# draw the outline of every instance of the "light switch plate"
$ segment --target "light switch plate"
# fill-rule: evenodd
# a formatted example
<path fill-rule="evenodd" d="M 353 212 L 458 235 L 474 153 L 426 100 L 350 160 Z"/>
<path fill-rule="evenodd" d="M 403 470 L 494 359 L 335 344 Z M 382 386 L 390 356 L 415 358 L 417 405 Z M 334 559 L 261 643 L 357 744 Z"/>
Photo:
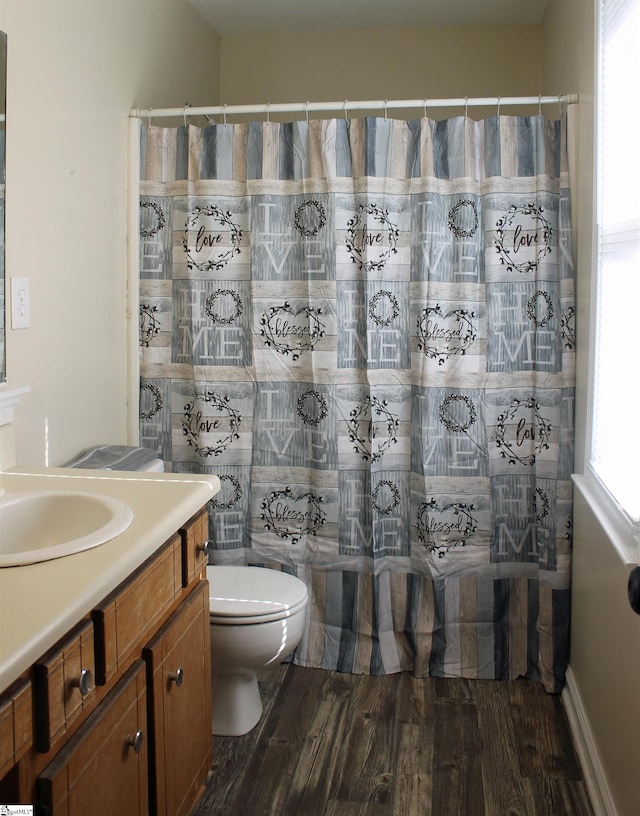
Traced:
<path fill-rule="evenodd" d="M 30 308 L 29 279 L 25 277 L 11 277 L 11 305 L 12 329 L 21 329 L 30 327 Z"/>

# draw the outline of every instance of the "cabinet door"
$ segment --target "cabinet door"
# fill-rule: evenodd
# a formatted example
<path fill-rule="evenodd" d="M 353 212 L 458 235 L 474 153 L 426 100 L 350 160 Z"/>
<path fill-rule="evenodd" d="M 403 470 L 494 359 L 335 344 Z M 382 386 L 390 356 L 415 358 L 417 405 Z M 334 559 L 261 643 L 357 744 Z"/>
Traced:
<path fill-rule="evenodd" d="M 49 816 L 136 816 L 148 813 L 148 754 L 145 742 L 147 706 L 145 663 L 138 661 L 42 773 L 37 782 L 38 802 Z"/>
<path fill-rule="evenodd" d="M 32 714 L 32 688 L 31 683 L 28 679 L 24 678 L 17 681 L 0 696 L 0 780 L 9 771 L 30 748 L 32 744 L 33 721 Z M 3 790 L 0 786 L 0 796 Z"/>
<path fill-rule="evenodd" d="M 183 542 L 183 586 L 188 587 L 197 580 L 204 577 L 208 558 L 207 554 L 209 523 L 208 513 L 206 507 L 190 519 L 180 530 Z"/>
<path fill-rule="evenodd" d="M 208 773 L 212 758 L 212 742 L 210 664 L 209 607 L 208 581 L 201 581 L 195 588 L 165 626 L 142 652 L 148 667 L 148 687 L 150 699 L 151 808 L 159 816 L 180 816 L 188 814 Z"/>
<path fill-rule="evenodd" d="M 94 682 L 95 670 L 93 625 L 89 619 L 79 624 L 33 665 L 33 687 L 35 722 L 35 740 L 37 750 L 46 753 L 51 749 L 54 742 L 63 736 L 83 713 L 95 707 L 96 698 Z"/>
<path fill-rule="evenodd" d="M 142 647 L 175 605 L 182 591 L 182 541 L 180 535 L 175 534 L 163 547 L 92 611 L 96 645 L 95 650 L 96 684 L 104 685 L 117 678 L 139 655 Z"/>

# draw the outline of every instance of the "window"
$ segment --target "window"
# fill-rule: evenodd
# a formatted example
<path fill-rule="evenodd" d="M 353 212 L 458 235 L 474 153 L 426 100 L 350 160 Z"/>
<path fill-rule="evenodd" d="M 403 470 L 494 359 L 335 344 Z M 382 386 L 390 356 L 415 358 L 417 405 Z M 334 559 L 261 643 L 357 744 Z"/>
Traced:
<path fill-rule="evenodd" d="M 640 513 L 640 115 L 640 0 L 601 0 L 600 36 L 598 162 L 597 195 L 598 247 L 594 376 L 593 381 L 593 418 L 590 469 L 608 496 L 636 532 Z"/>

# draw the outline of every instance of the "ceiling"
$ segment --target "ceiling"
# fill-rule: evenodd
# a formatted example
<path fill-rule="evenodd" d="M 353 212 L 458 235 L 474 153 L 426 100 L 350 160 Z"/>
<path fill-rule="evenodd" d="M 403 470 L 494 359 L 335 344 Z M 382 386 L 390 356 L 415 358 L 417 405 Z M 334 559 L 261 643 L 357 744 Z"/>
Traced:
<path fill-rule="evenodd" d="M 256 33 L 330 29 L 377 28 L 394 26 L 511 25 L 540 25 L 549 0 L 188 0 L 207 21 L 211 23 L 221 36 L 232 36 Z"/>

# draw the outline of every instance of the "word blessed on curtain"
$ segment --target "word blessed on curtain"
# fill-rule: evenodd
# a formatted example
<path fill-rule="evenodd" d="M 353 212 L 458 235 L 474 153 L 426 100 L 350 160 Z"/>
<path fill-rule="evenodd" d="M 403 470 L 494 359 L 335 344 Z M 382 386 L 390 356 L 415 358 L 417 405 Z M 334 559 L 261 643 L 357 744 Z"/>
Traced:
<path fill-rule="evenodd" d="M 169 398 L 173 420 L 168 441 L 174 468 L 215 464 L 222 488 L 212 505 L 220 517 L 243 508 L 266 534 L 293 545 L 310 536 L 336 537 L 341 554 L 361 552 L 354 542 L 372 538 L 366 527 L 378 525 L 372 546 L 377 554 L 410 555 L 411 529 L 424 549 L 438 556 L 475 539 L 490 546 L 492 559 L 546 560 L 555 549 L 555 504 L 560 458 L 571 461 L 558 429 L 571 413 L 572 390 L 559 386 L 537 390 L 531 373 L 557 374 L 575 342 L 573 293 L 563 291 L 554 225 L 558 222 L 558 203 L 549 195 L 551 214 L 520 196 L 501 194 L 479 198 L 424 195 L 410 206 L 383 207 L 374 201 L 356 206 L 355 197 L 345 195 L 330 206 L 331 196 L 256 197 L 240 211 L 207 196 L 195 207 L 192 199 L 176 197 L 168 215 L 163 199 L 142 200 L 142 236 L 147 248 L 183 210 L 182 230 L 174 226 L 171 307 L 147 297 L 140 308 L 141 346 L 154 347 L 163 332 L 171 332 L 172 389 L 168 393 L 150 375 L 141 384 L 141 421 L 154 422 Z M 183 365 L 208 367 L 188 384 Z M 439 224 L 440 244 L 428 232 L 429 218 Z M 265 468 L 283 467 L 271 480 Z M 464 477 L 476 477 L 471 489 L 464 488 Z M 478 489 L 478 477 L 493 483 Z"/>

